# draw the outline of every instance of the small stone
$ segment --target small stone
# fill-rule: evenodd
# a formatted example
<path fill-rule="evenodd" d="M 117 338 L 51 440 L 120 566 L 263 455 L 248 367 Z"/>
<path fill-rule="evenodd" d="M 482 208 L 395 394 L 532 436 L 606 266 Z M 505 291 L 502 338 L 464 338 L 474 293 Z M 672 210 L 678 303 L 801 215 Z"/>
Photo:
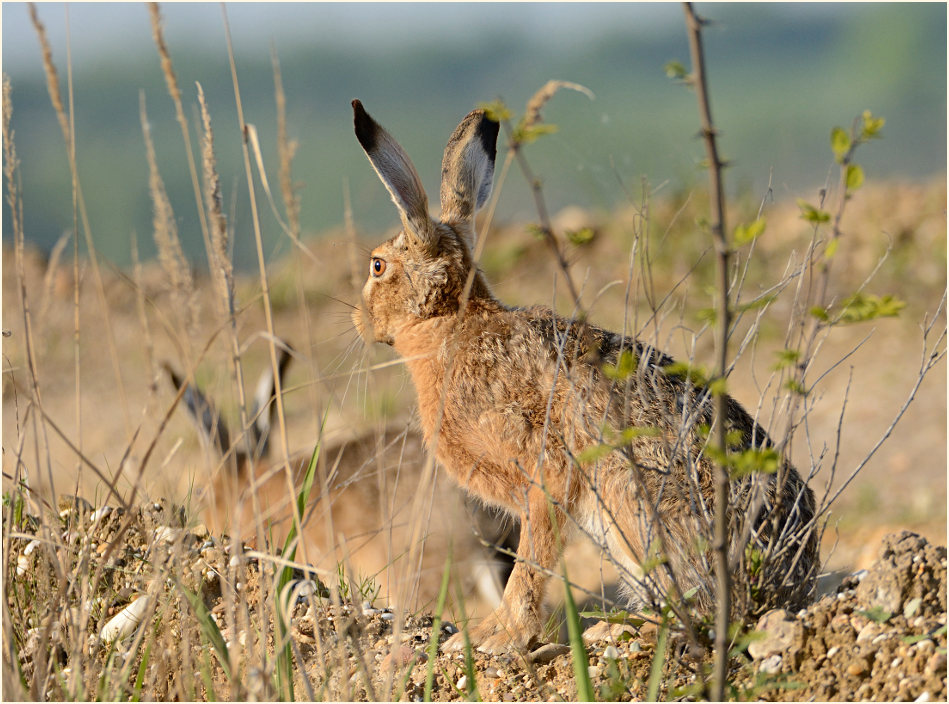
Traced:
<path fill-rule="evenodd" d="M 407 645 L 402 645 L 392 651 L 383 658 L 381 665 L 382 669 L 401 668 L 407 665 L 414 660 L 424 661 L 428 658 L 422 653 L 417 653 L 414 649 Z"/>
<path fill-rule="evenodd" d="M 748 652 L 754 660 L 762 659 L 771 655 L 791 651 L 799 648 L 799 642 L 803 635 L 803 627 L 801 623 L 789 620 L 786 612 L 782 609 L 775 609 L 763 615 L 759 620 L 755 629 L 766 634 L 764 638 L 754 641 L 749 645 Z"/>
<path fill-rule="evenodd" d="M 759 667 L 760 672 L 767 674 L 776 674 L 781 671 L 782 657 L 776 654 L 763 659 Z"/>
<path fill-rule="evenodd" d="M 538 648 L 530 653 L 529 658 L 532 662 L 539 664 L 545 664 L 550 662 L 559 656 L 570 652 L 570 646 L 564 644 L 554 643 L 547 643 Z"/>
<path fill-rule="evenodd" d="M 928 691 L 924 691 L 913 701 L 918 702 L 929 702 L 931 697 Z"/>
<path fill-rule="evenodd" d="M 642 644 L 638 641 L 633 641 L 628 648 L 631 653 L 638 653 L 642 651 Z"/>
<path fill-rule="evenodd" d="M 855 659 L 846 669 L 847 673 L 852 676 L 863 676 L 867 671 L 867 663 L 862 659 Z"/>
<path fill-rule="evenodd" d="M 861 628 L 856 638 L 856 642 L 859 643 L 874 639 L 882 630 L 882 625 L 872 622 L 871 621 Z"/>
<path fill-rule="evenodd" d="M 930 639 L 925 639 L 916 643 L 914 647 L 920 653 L 927 653 L 931 651 L 935 648 L 934 642 Z"/>
<path fill-rule="evenodd" d="M 945 676 L 947 669 L 947 657 L 946 653 L 939 653 L 937 652 L 929 658 L 925 666 L 925 672 L 928 674 L 935 674 Z"/>
<path fill-rule="evenodd" d="M 391 612 L 386 611 L 386 612 L 381 613 L 379 617 L 383 620 L 387 621 L 391 621 L 394 620 L 394 614 Z"/>
<path fill-rule="evenodd" d="M 619 651 L 614 645 L 610 644 L 604 649 L 603 654 L 605 658 L 614 660 L 619 657 Z"/>
<path fill-rule="evenodd" d="M 459 690 L 465 690 L 467 683 L 467 675 L 462 675 L 457 681 L 455 686 Z"/>
<path fill-rule="evenodd" d="M 486 678 L 492 679 L 496 679 L 499 677 L 499 673 L 497 669 L 493 667 L 488 667 L 483 673 Z"/>

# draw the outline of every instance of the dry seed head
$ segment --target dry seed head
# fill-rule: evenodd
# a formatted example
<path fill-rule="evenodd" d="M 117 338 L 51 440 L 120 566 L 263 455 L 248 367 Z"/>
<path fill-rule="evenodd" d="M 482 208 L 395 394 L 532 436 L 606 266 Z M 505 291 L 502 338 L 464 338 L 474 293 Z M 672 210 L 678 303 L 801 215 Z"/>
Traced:
<path fill-rule="evenodd" d="M 157 159 L 146 114 L 144 93 L 140 96 L 140 114 L 149 172 L 149 188 L 153 206 L 153 234 L 158 249 L 159 259 L 171 283 L 171 287 L 180 308 L 188 311 L 186 322 L 189 330 L 193 329 L 197 319 L 191 272 L 182 250 L 179 238 L 173 209 L 164 186 L 157 164 Z"/>
<path fill-rule="evenodd" d="M 161 18 L 158 3 L 149 3 L 149 8 L 153 37 L 160 56 L 162 69 L 165 76 L 169 91 L 176 103 L 180 103 L 181 97 L 176 78 L 168 50 L 163 37 L 163 33 L 161 27 Z"/>
<path fill-rule="evenodd" d="M 40 41 L 44 68 L 46 74 L 48 91 L 60 124 L 61 129 L 68 145 L 70 133 L 64 107 L 62 101 L 57 72 L 52 57 L 52 52 L 46 34 L 44 25 L 40 22 L 35 7 L 32 3 L 28 6 L 31 19 Z"/>
<path fill-rule="evenodd" d="M 226 219 L 223 214 L 220 181 L 216 168 L 216 159 L 214 154 L 213 133 L 211 121 L 202 86 L 197 82 L 198 98 L 201 112 L 203 129 L 202 140 L 202 162 L 205 187 L 205 197 L 211 230 L 212 258 L 211 267 L 213 276 L 224 300 L 228 300 L 233 287 L 233 274 L 230 260 L 227 254 L 228 248 L 228 239 Z"/>

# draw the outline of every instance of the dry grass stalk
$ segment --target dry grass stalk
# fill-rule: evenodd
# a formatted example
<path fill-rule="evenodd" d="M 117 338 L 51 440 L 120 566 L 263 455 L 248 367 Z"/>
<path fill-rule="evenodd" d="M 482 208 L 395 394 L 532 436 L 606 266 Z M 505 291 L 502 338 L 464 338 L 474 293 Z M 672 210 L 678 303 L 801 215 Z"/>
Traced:
<path fill-rule="evenodd" d="M 146 149 L 146 155 L 149 171 L 149 187 L 153 208 L 153 233 L 162 267 L 168 276 L 176 309 L 183 314 L 188 336 L 196 330 L 197 324 L 196 302 L 194 298 L 194 287 L 190 268 L 181 248 L 174 212 L 158 168 L 155 150 L 147 117 L 144 94 L 140 98 L 140 117 Z"/>
<path fill-rule="evenodd" d="M 66 146 L 73 190 L 74 218 L 77 205 L 80 217 L 88 256 L 92 266 L 93 276 L 107 332 L 106 337 L 110 352 L 117 387 L 126 419 L 131 417 L 127 395 L 120 371 L 118 355 L 109 307 L 99 266 L 91 229 L 78 175 L 74 136 L 62 102 L 57 71 L 52 58 L 52 52 L 45 32 L 45 28 L 38 18 L 34 5 L 30 3 L 29 8 L 31 20 L 40 42 L 49 95 L 61 129 Z M 72 97 L 72 75 L 69 71 L 69 92 Z M 127 422 L 126 430 L 131 434 L 131 424 Z M 79 268 L 76 264 L 74 272 Z"/>
<path fill-rule="evenodd" d="M 137 238 L 133 233 L 130 250 L 133 264 L 133 278 L 136 297 L 136 308 L 141 326 L 145 351 L 147 369 L 149 376 L 149 389 L 154 394 L 157 390 L 157 369 L 154 357 L 154 345 L 145 306 L 145 295 L 143 273 L 138 251 Z"/>
<path fill-rule="evenodd" d="M 52 56 L 52 51 L 46 36 L 45 29 L 36 12 L 35 4 L 29 3 L 28 8 L 32 23 L 40 41 L 43 63 L 47 80 L 47 89 L 62 131 L 68 143 L 70 131 L 62 98 L 58 75 Z"/>
<path fill-rule="evenodd" d="M 272 56 L 275 90 L 275 97 L 277 124 L 277 146 L 279 162 L 279 180 L 290 232 L 293 239 L 298 240 L 301 234 L 299 217 L 300 213 L 300 200 L 296 193 L 299 188 L 299 184 L 294 184 L 292 176 L 292 162 L 299 144 L 294 140 L 290 140 L 287 132 L 286 109 L 286 99 L 283 87 L 279 61 L 274 50 Z"/>
<path fill-rule="evenodd" d="M 158 3 L 149 3 L 149 9 L 153 38 L 160 57 L 162 71 L 165 77 L 169 92 L 175 106 L 176 117 L 181 129 L 190 174 L 203 237 L 210 262 L 211 247 L 208 223 L 202 206 L 201 191 L 192 149 L 188 124 L 184 114 L 180 90 L 161 27 L 161 18 Z"/>
<path fill-rule="evenodd" d="M 205 204 L 210 225 L 210 240 L 211 244 L 209 261 L 212 276 L 218 289 L 218 294 L 224 302 L 224 311 L 226 315 L 233 315 L 235 308 L 233 298 L 233 270 L 228 254 L 229 243 L 226 218 L 223 213 L 219 176 L 217 172 L 210 115 L 208 111 L 202 86 L 197 83 L 198 97 L 203 126 L 202 143 L 202 161 L 205 190 Z"/>
<path fill-rule="evenodd" d="M 245 138 L 242 142 L 242 151 L 247 182 L 252 224 L 254 229 L 256 251 L 258 260 L 263 309 L 267 329 L 272 370 L 275 380 L 275 394 L 280 444 L 280 454 L 286 478 L 288 495 L 294 495 L 293 472 L 290 462 L 289 445 L 282 396 L 282 389 L 279 374 L 278 356 L 275 343 L 276 339 L 263 245 L 261 229 L 247 139 L 248 130 L 244 117 L 237 72 L 226 9 L 222 7 L 222 13 L 239 127 Z M 299 535 L 301 531 L 301 517 L 294 504 L 293 521 Z M 307 562 L 304 543 L 302 559 Z"/>

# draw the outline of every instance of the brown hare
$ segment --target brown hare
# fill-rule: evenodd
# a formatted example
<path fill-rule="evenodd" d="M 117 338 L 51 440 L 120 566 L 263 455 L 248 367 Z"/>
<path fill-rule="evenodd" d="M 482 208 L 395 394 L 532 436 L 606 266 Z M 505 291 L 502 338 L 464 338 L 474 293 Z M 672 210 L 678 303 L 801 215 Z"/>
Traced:
<path fill-rule="evenodd" d="M 305 558 L 322 576 L 333 575 L 341 562 L 356 583 L 371 577 L 385 603 L 399 599 L 403 605 L 431 606 L 437 596 L 448 551 L 453 549 L 455 578 L 459 580 L 469 613 L 487 613 L 496 606 L 513 561 L 509 555 L 516 545 L 516 525 L 500 523 L 494 513 L 470 502 L 452 482 L 437 482 L 432 495 L 435 503 L 430 524 L 415 537 L 412 509 L 426 455 L 418 433 L 393 425 L 378 433 L 368 432 L 343 442 L 325 443 L 320 452 L 328 490 L 324 497 L 318 480 L 313 487 L 310 504 L 302 517 L 306 551 L 297 550 L 297 559 Z M 259 529 L 278 546 L 283 544 L 292 523 L 292 495 L 288 488 L 282 464 L 271 458 L 269 439 L 275 412 L 275 381 L 269 365 L 261 375 L 250 414 L 249 445 L 233 437 L 208 398 L 165 363 L 165 368 L 176 390 L 185 387 L 182 400 L 201 437 L 220 463 L 209 486 L 210 504 L 204 518 L 213 532 L 227 531 L 248 542 L 257 538 Z M 294 492 L 298 491 L 309 458 L 309 454 L 292 457 Z M 289 349 L 281 349 L 278 368 L 281 379 L 292 359 Z M 426 539 L 420 556 L 409 565 L 412 540 Z"/>
<path fill-rule="evenodd" d="M 450 137 L 442 160 L 439 219 L 432 218 L 419 176 L 404 150 L 355 100 L 353 104 L 355 135 L 395 204 L 401 219 L 402 231 L 370 253 L 369 275 L 352 321 L 365 341 L 386 343 L 402 356 L 414 383 L 425 442 L 449 474 L 473 495 L 520 518 L 518 558 L 498 609 L 469 633 L 483 652 L 532 646 L 542 634 L 542 587 L 561 556 L 563 530 L 574 526 L 592 536 L 618 567 L 631 605 L 656 607 L 665 598 L 679 594 L 706 610 L 715 599 L 709 548 L 713 468 L 704 451 L 712 405 L 709 390 L 669 371 L 672 359 L 648 345 L 580 321 L 567 319 L 544 307 L 511 308 L 496 300 L 472 259 L 476 212 L 490 196 L 499 126 L 478 109 L 467 115 Z M 786 606 L 810 595 L 818 564 L 813 495 L 794 468 L 785 462 L 776 474 L 756 472 L 732 482 L 732 564 L 750 570 L 757 596 Z M 735 400 L 728 399 L 727 425 L 733 449 L 769 447 L 767 435 Z M 458 633 L 444 647 L 462 647 Z"/>

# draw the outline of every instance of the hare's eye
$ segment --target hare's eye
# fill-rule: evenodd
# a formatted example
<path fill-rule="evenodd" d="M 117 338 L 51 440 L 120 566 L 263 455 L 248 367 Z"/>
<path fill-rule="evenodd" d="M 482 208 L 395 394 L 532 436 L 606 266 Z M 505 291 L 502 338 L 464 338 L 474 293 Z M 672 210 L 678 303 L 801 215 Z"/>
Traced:
<path fill-rule="evenodd" d="M 381 276 L 385 272 L 386 266 L 386 261 L 380 258 L 372 257 L 370 264 L 370 272 L 372 276 L 376 277 Z"/>

